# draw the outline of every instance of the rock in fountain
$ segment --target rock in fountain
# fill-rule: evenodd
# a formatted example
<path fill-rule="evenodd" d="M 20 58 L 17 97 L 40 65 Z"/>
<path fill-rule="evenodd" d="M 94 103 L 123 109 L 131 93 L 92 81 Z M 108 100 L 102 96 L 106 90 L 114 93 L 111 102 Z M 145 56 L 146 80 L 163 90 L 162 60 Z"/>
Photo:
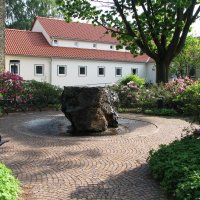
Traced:
<path fill-rule="evenodd" d="M 117 123 L 118 116 L 113 107 L 113 105 L 117 98 L 109 89 L 100 87 L 65 87 L 62 96 L 62 111 L 65 115 L 72 125 L 72 131 L 76 133 L 86 134 L 92 132 L 101 132 L 105 131 L 109 128 L 114 128 L 118 127 L 118 121 Z"/>

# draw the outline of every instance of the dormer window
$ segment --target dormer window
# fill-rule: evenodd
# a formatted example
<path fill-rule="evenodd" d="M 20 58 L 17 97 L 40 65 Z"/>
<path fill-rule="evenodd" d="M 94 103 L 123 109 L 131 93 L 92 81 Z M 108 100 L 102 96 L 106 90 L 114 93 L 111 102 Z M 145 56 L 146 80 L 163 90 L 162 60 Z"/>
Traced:
<path fill-rule="evenodd" d="M 53 40 L 53 44 L 55 45 L 58 45 L 58 40 Z"/>
<path fill-rule="evenodd" d="M 78 42 L 74 42 L 74 46 L 77 47 L 78 47 Z"/>

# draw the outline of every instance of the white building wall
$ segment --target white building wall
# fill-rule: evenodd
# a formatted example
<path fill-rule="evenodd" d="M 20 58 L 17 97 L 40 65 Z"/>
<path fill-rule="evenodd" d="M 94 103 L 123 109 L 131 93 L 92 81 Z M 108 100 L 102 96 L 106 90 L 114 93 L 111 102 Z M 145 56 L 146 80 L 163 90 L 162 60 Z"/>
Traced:
<path fill-rule="evenodd" d="M 32 29 L 32 32 L 41 32 L 44 36 L 50 45 L 52 44 L 52 41 L 50 37 L 42 26 L 38 20 L 36 20 L 36 23 L 35 21 L 34 25 Z"/>
<path fill-rule="evenodd" d="M 60 86 L 69 86 L 88 85 L 93 86 L 97 85 L 104 86 L 104 85 L 111 84 L 117 81 L 123 77 L 119 76 L 121 77 L 115 75 L 115 68 L 118 67 L 122 68 L 122 76 L 125 76 L 131 73 L 131 69 L 134 68 L 138 68 L 138 75 L 144 78 L 146 78 L 146 68 L 145 63 L 134 63 L 122 62 L 100 61 L 76 60 L 56 59 L 52 59 L 52 84 Z M 57 71 L 58 65 L 66 65 L 67 67 L 67 75 L 65 76 L 59 76 L 57 75 Z M 78 71 L 78 66 L 87 66 L 87 76 L 79 76 Z M 101 77 L 98 76 L 98 66 L 105 67 L 105 76 Z"/>
<path fill-rule="evenodd" d="M 32 57 L 18 56 L 8 56 L 6 55 L 5 57 L 6 71 L 10 71 L 10 60 L 19 60 L 20 62 L 19 71 L 19 75 L 23 77 L 24 80 L 33 80 L 41 81 L 50 82 L 50 71 L 51 59 L 49 58 Z M 35 65 L 43 65 L 44 67 L 44 75 L 35 75 Z"/>
<path fill-rule="evenodd" d="M 146 66 L 146 71 L 147 73 L 146 78 L 146 82 L 149 83 L 156 83 L 156 70 L 155 63 L 147 63 Z"/>
<path fill-rule="evenodd" d="M 55 40 L 57 40 L 57 44 L 52 43 L 53 46 L 66 47 L 76 48 L 91 49 L 104 50 L 115 51 L 128 52 L 125 48 L 117 50 L 116 51 L 116 46 L 115 44 L 101 43 L 81 41 L 71 40 L 57 39 L 55 37 Z M 96 47 L 93 47 L 93 44 L 96 44 Z M 111 47 L 112 45 L 112 49 Z"/>
<path fill-rule="evenodd" d="M 148 82 L 155 83 L 155 71 L 152 70 L 154 64 L 138 63 L 121 62 L 107 61 L 83 60 L 74 60 L 55 58 L 48 58 L 17 56 L 10 56 L 6 55 L 6 71 L 10 71 L 10 60 L 20 60 L 20 68 L 19 75 L 23 77 L 26 80 L 31 80 L 33 79 L 39 81 L 44 81 L 61 87 L 66 86 L 76 86 L 80 85 L 97 86 L 97 85 L 102 86 L 108 85 L 116 82 L 124 76 L 131 74 L 133 68 L 138 69 L 138 75 L 143 78 Z M 67 65 L 67 72 L 66 76 L 58 76 L 58 65 Z M 35 65 L 44 65 L 44 75 L 35 75 Z M 78 70 L 79 66 L 87 66 L 87 76 L 79 76 Z M 98 76 L 98 67 L 105 67 L 105 76 Z M 116 67 L 122 68 L 122 76 L 116 76 L 115 71 Z"/>

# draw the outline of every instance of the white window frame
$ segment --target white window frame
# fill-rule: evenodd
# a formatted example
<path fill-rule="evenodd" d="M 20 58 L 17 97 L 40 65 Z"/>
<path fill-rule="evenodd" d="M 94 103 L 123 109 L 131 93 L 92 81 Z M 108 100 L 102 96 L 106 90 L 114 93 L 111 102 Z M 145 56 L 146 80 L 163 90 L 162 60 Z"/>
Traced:
<path fill-rule="evenodd" d="M 37 76 L 44 76 L 44 64 L 35 64 L 34 67 L 34 75 Z M 42 74 L 40 74 L 36 73 L 36 70 L 37 66 L 42 66 Z"/>
<path fill-rule="evenodd" d="M 57 76 L 66 76 L 67 74 L 67 65 L 57 65 Z M 59 71 L 60 66 L 61 67 L 64 67 L 65 71 L 65 73 L 64 74 L 60 74 Z"/>
<path fill-rule="evenodd" d="M 81 77 L 86 77 L 87 75 L 87 66 L 78 66 L 78 75 Z M 80 74 L 80 69 L 84 67 L 85 69 L 85 74 Z"/>
<path fill-rule="evenodd" d="M 15 73 L 13 74 L 20 75 L 20 62 L 13 62 L 11 61 L 9 65 L 9 70 L 11 73 L 11 65 L 16 65 L 18 69 L 17 68 L 17 73 Z"/>
<path fill-rule="evenodd" d="M 131 68 L 131 74 L 133 74 L 134 76 L 133 70 L 137 70 L 136 71 L 135 75 L 138 75 L 138 68 Z"/>
<path fill-rule="evenodd" d="M 105 77 L 105 67 L 103 66 L 98 66 L 97 69 L 97 73 L 98 77 Z M 99 69 L 102 68 L 104 69 L 104 74 L 103 75 L 99 74 Z"/>
<path fill-rule="evenodd" d="M 115 70 L 115 76 L 118 77 L 122 77 L 122 67 L 116 67 Z M 120 69 L 121 70 L 121 74 L 119 75 L 117 75 L 117 69 Z"/>

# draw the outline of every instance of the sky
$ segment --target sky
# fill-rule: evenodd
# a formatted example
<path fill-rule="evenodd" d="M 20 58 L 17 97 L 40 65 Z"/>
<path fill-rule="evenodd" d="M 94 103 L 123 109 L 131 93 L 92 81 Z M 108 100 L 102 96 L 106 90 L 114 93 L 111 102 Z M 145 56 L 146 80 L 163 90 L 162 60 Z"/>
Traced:
<path fill-rule="evenodd" d="M 195 36 L 200 36 L 200 18 L 196 20 L 195 23 L 192 24 L 192 31 L 193 32 L 189 33 Z M 103 2 L 113 2 L 113 0 L 101 0 L 100 2 L 102 3 L 92 2 L 92 5 L 99 7 L 104 10 L 106 10 L 109 8 L 102 5 L 104 5 Z M 195 12 L 197 8 L 198 7 L 196 7 Z"/>
<path fill-rule="evenodd" d="M 200 36 L 200 19 L 195 20 L 197 21 L 192 25 L 192 34 L 194 34 L 196 36 Z"/>

